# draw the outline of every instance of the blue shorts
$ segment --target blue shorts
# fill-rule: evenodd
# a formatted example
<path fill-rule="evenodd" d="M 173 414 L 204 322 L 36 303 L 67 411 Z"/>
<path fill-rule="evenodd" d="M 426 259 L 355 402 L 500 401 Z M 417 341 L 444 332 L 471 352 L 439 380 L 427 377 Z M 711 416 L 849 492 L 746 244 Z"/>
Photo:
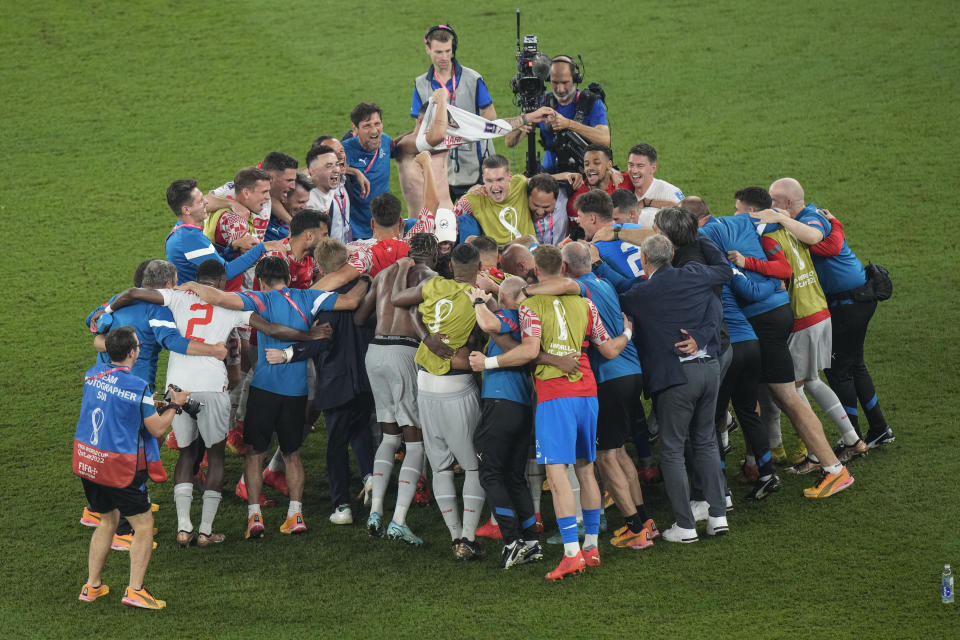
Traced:
<path fill-rule="evenodd" d="M 574 464 L 578 458 L 593 462 L 596 457 L 596 431 L 598 411 L 598 401 L 595 397 L 572 397 L 558 398 L 539 403 L 536 410 L 536 452 L 538 464 Z"/>

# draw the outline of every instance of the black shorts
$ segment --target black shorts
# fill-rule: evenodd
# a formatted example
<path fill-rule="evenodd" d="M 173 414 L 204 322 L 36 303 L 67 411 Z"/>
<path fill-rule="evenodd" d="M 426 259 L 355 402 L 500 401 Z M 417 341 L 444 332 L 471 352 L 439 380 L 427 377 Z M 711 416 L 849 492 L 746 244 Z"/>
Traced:
<path fill-rule="evenodd" d="M 244 442 L 257 453 L 264 453 L 270 446 L 273 434 L 276 433 L 281 452 L 287 454 L 294 453 L 301 447 L 304 437 L 305 412 L 307 396 L 291 396 L 278 394 L 251 386 L 249 390 L 243 434 Z"/>
<path fill-rule="evenodd" d="M 761 362 L 760 383 L 793 383 L 795 379 L 792 357 L 790 353 L 787 340 L 792 331 L 794 319 L 790 305 L 786 304 L 748 319 L 757 336 L 761 353 Z"/>
<path fill-rule="evenodd" d="M 109 487 L 95 483 L 85 478 L 81 478 L 85 494 L 91 510 L 100 513 L 109 513 L 116 509 L 124 517 L 140 515 L 151 510 L 151 503 L 144 485 L 147 475 L 145 471 L 137 474 L 132 484 L 124 488 Z"/>
<path fill-rule="evenodd" d="M 637 414 L 637 408 L 641 401 L 642 374 L 635 374 L 617 378 L 597 384 L 598 394 L 597 449 L 602 451 L 616 449 L 622 446 L 630 439 Z"/>

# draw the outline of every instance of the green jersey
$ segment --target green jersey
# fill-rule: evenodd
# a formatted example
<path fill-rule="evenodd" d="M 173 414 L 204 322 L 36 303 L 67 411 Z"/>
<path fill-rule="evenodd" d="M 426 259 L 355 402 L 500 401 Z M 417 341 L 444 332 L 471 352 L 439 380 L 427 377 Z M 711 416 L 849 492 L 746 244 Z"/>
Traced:
<path fill-rule="evenodd" d="M 523 235 L 533 235 L 535 232 L 529 208 L 525 177 L 521 175 L 514 175 L 509 182 L 509 194 L 503 202 L 498 203 L 487 196 L 469 194 L 465 196 L 476 219 L 486 235 L 492 238 L 502 246 Z"/>
<path fill-rule="evenodd" d="M 539 317 L 541 328 L 541 348 L 548 353 L 561 357 L 574 353 L 581 354 L 590 315 L 587 299 L 573 295 L 558 296 L 537 295 L 523 301 L 520 306 L 529 308 Z M 538 380 L 547 380 L 564 376 L 571 382 L 579 381 L 583 374 L 580 370 L 570 375 L 555 367 L 546 365 L 537 365 L 535 375 Z"/>
<path fill-rule="evenodd" d="M 466 343 L 477 322 L 471 299 L 468 294 L 471 284 L 435 276 L 424 283 L 422 290 L 423 302 L 418 306 L 424 323 L 431 334 L 444 334 L 448 337 L 446 344 L 456 350 Z M 415 356 L 415 362 L 434 375 L 442 375 L 450 371 L 450 361 L 441 359 L 421 343 Z"/>
<path fill-rule="evenodd" d="M 793 233 L 781 227 L 764 235 L 778 242 L 783 250 L 785 257 L 792 267 L 793 273 L 790 279 L 788 289 L 791 307 L 795 318 L 794 332 L 817 323 L 829 315 L 827 312 L 828 306 L 815 269 L 808 247 L 797 239 Z"/>

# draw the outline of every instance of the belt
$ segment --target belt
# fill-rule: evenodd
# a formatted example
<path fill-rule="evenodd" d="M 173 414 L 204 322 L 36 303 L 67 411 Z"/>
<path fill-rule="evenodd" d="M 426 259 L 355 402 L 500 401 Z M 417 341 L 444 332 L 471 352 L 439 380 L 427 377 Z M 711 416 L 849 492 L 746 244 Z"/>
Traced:
<path fill-rule="evenodd" d="M 711 357 L 699 357 L 688 360 L 681 361 L 681 364 L 708 364 L 715 361 L 715 359 Z"/>
<path fill-rule="evenodd" d="M 419 348 L 420 341 L 415 338 L 407 336 L 397 336 L 377 335 L 372 339 L 371 344 L 394 346 L 409 346 L 415 348 Z"/>

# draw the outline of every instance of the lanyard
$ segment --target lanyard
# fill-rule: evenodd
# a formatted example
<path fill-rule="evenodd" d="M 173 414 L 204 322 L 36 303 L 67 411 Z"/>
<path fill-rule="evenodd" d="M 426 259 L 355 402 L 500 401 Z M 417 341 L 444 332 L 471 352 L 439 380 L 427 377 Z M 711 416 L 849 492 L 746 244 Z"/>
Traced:
<path fill-rule="evenodd" d="M 201 227 L 197 225 L 189 224 L 183 223 L 185 224 L 179 224 L 174 227 L 168 235 L 167 239 L 175 233 L 185 228 L 192 228 L 197 229 L 202 231 Z"/>
<path fill-rule="evenodd" d="M 549 239 L 546 239 L 544 232 L 543 225 L 543 219 L 537 220 L 537 225 L 541 235 L 545 238 L 544 241 L 547 244 L 553 244 L 554 234 L 553 230 L 554 226 L 554 212 L 549 213 Z"/>
<path fill-rule="evenodd" d="M 280 293 L 299 314 L 309 329 L 310 322 L 297 305 L 288 294 L 286 291 L 281 290 Z"/>
<path fill-rule="evenodd" d="M 99 374 L 86 379 L 87 382 L 98 379 L 105 376 L 117 371 L 122 371 L 129 372 L 131 367 L 123 366 L 119 367 L 111 368 Z"/>
<path fill-rule="evenodd" d="M 379 146 L 373 153 L 373 156 L 363 171 L 365 175 L 369 173 L 374 163 L 378 158 L 381 150 Z"/>
<path fill-rule="evenodd" d="M 454 67 L 452 71 L 451 78 L 451 82 L 452 88 L 449 92 L 449 96 L 448 103 L 455 106 L 455 97 L 457 80 L 456 79 L 456 68 Z M 434 79 L 436 83 L 442 87 L 446 88 L 446 84 L 440 81 L 435 68 L 434 69 Z"/>

